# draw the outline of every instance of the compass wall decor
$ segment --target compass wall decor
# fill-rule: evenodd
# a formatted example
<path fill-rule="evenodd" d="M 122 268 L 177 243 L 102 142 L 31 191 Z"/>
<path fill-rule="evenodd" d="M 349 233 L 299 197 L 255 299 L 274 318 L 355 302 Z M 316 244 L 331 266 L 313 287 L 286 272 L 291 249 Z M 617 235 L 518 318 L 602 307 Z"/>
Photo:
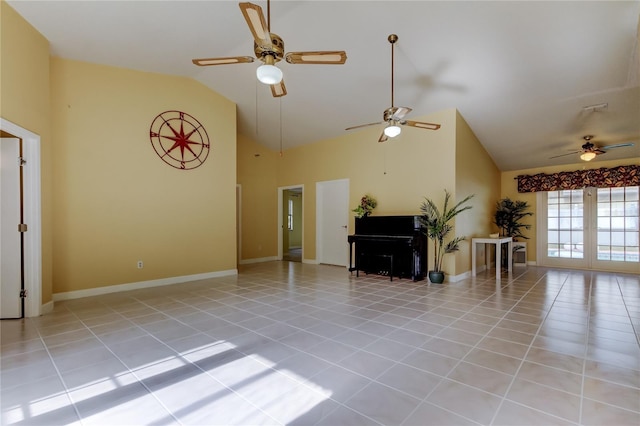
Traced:
<path fill-rule="evenodd" d="M 161 113 L 152 120 L 150 130 L 150 137 L 151 143 L 156 153 L 164 162 L 177 169 L 187 170 L 196 168 L 203 164 L 208 156 L 210 149 L 210 142 L 206 131 L 203 125 L 191 115 L 181 111 L 172 110 Z"/>

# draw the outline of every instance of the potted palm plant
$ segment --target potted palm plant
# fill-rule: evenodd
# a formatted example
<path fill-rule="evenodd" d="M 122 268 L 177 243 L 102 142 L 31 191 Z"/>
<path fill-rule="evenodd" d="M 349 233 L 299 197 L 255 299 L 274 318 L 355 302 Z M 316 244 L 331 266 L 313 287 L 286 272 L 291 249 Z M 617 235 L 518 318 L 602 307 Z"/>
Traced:
<path fill-rule="evenodd" d="M 494 224 L 497 225 L 502 236 L 513 238 L 514 243 L 521 239 L 526 239 L 530 238 L 522 234 L 523 229 L 527 230 L 531 228 L 531 224 L 526 224 L 521 221 L 526 217 L 534 214 L 528 211 L 530 205 L 525 201 L 518 200 L 514 201 L 507 197 L 496 202 L 496 210 L 494 216 Z M 523 247 L 523 245 L 513 244 L 512 249 L 514 253 Z M 502 258 L 502 264 L 506 264 L 507 260 L 507 253 L 503 251 L 501 256 Z"/>
<path fill-rule="evenodd" d="M 421 212 L 420 221 L 426 236 L 430 239 L 434 241 L 434 269 L 428 272 L 429 279 L 433 283 L 442 283 L 444 280 L 444 273 L 442 270 L 442 263 L 445 254 L 459 250 L 459 243 L 467 238 L 462 235 L 454 238 L 445 243 L 453 229 L 451 222 L 459 213 L 472 208 L 470 205 L 464 206 L 474 195 L 467 196 L 467 197 L 453 206 L 449 208 L 451 195 L 446 189 L 445 196 L 442 212 L 431 199 L 425 198 L 420 207 Z"/>

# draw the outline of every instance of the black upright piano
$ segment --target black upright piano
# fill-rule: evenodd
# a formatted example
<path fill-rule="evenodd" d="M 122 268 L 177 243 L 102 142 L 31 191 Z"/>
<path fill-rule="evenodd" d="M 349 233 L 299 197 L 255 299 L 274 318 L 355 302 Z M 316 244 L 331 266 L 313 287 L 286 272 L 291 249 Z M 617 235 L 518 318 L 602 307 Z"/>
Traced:
<path fill-rule="evenodd" d="M 371 216 L 355 219 L 355 234 L 347 236 L 350 247 L 350 258 L 349 271 L 356 271 L 356 276 L 360 272 L 389 275 L 391 281 L 394 276 L 410 278 L 414 281 L 422 280 L 426 276 L 427 262 L 427 237 L 422 231 L 419 216 Z"/>

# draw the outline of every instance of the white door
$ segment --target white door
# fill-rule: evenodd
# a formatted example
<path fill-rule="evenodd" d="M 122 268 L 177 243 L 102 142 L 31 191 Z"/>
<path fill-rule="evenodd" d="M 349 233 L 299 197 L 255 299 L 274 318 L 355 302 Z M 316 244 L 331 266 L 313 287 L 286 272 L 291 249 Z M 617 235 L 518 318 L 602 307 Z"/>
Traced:
<path fill-rule="evenodd" d="M 316 221 L 316 242 L 318 263 L 344 266 L 348 265 L 349 246 L 347 240 L 349 213 L 348 199 L 349 195 L 349 180 L 342 179 L 333 181 L 317 182 L 316 187 L 317 214 Z"/>
<path fill-rule="evenodd" d="M 541 261 L 542 266 L 553 266 L 625 272 L 640 273 L 639 245 L 640 235 L 639 200 L 639 187 L 615 188 L 591 188 L 549 192 L 542 194 L 543 207 L 541 211 L 543 228 L 539 239 L 542 248 Z"/>
<path fill-rule="evenodd" d="M 20 295 L 22 275 L 21 268 L 21 235 L 18 231 L 18 225 L 20 221 L 20 168 L 19 164 L 20 150 L 20 144 L 18 139 L 10 138 L 1 138 L 0 143 L 0 272 L 0 319 L 19 318 L 23 315 Z"/>

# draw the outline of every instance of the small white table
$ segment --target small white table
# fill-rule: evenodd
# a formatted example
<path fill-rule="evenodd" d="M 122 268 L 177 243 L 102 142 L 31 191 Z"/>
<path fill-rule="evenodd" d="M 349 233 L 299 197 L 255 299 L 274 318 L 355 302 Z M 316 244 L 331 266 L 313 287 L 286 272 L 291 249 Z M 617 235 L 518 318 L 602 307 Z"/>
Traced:
<path fill-rule="evenodd" d="M 496 279 L 501 280 L 501 260 L 500 251 L 502 244 L 507 244 L 508 259 L 507 264 L 508 271 L 512 272 L 512 237 L 500 237 L 498 238 L 472 238 L 472 276 L 476 276 L 476 250 L 477 244 L 485 244 L 485 249 L 487 244 L 495 245 L 496 273 Z M 485 257 L 487 270 L 490 268 L 490 258 L 489 253 L 485 250 Z"/>

